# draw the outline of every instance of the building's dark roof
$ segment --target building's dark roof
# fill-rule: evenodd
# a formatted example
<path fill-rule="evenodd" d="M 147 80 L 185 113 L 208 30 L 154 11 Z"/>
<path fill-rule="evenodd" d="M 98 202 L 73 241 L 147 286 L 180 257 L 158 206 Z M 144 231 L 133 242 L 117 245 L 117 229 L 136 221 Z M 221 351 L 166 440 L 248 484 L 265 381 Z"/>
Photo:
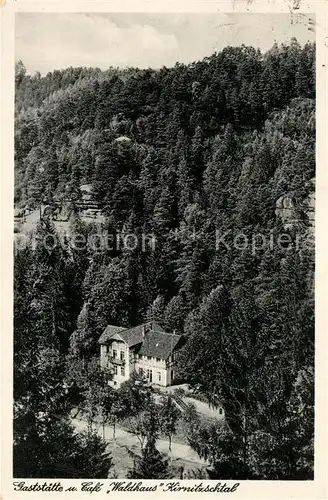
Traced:
<path fill-rule="evenodd" d="M 104 344 L 114 335 L 126 329 L 123 327 L 108 325 L 100 337 L 97 343 Z"/>
<path fill-rule="evenodd" d="M 101 344 L 105 344 L 114 336 L 118 334 L 129 347 L 138 346 L 137 349 L 138 354 L 148 356 L 164 359 L 168 358 L 181 341 L 182 336 L 170 333 L 164 332 L 161 326 L 157 322 L 151 321 L 128 329 L 121 327 L 108 325 L 98 341 Z"/>
<path fill-rule="evenodd" d="M 145 333 L 150 330 L 155 329 L 160 332 L 163 329 L 155 321 L 151 321 L 140 325 L 127 329 L 123 332 L 120 333 L 120 335 L 124 341 L 128 344 L 129 347 L 142 343 L 144 339 L 143 335 L 143 331 L 145 328 Z"/>
<path fill-rule="evenodd" d="M 127 329 L 120 333 L 120 337 L 124 340 L 123 341 L 127 343 L 129 347 L 137 344 L 141 343 L 143 338 L 142 331 L 143 325 L 139 325 L 141 326 L 138 326 Z"/>
<path fill-rule="evenodd" d="M 145 328 L 146 332 L 152 329 L 156 329 L 156 331 L 163 331 L 160 325 L 153 321 L 148 322 L 128 329 L 109 325 L 105 330 L 101 336 L 98 341 L 101 344 L 108 342 L 113 335 L 117 334 L 121 337 L 123 341 L 127 343 L 129 347 L 139 344 L 143 342 L 143 331 Z"/>
<path fill-rule="evenodd" d="M 151 356 L 152 357 L 164 359 L 164 360 L 168 358 L 176 347 L 182 338 L 182 336 L 164 332 L 151 330 L 152 331 L 147 332 L 144 339 L 142 344 L 138 352 L 139 355 Z"/>

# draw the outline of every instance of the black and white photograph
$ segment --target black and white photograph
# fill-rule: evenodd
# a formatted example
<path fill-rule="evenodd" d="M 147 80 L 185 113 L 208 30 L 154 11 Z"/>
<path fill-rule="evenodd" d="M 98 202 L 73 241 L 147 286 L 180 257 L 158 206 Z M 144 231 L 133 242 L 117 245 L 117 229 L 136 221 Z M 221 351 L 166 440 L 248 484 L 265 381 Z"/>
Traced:
<path fill-rule="evenodd" d="M 19 12 L 15 13 L 13 255 L 13 478 L 113 480 L 113 484 L 137 485 L 139 480 L 189 480 L 188 485 L 214 479 L 218 493 L 228 493 L 242 481 L 314 481 L 316 116 L 316 15 L 296 10 L 284 13 L 223 12 Z"/>

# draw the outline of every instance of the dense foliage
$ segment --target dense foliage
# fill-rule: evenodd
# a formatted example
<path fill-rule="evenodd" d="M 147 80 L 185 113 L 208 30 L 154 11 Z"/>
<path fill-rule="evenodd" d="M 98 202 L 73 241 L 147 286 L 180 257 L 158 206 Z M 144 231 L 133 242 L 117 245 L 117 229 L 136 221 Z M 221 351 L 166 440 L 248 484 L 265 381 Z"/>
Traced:
<path fill-rule="evenodd" d="M 67 340 L 72 325 L 70 320 L 74 307 L 70 281 L 73 268 L 68 268 L 72 264 L 59 249 L 49 254 L 40 242 L 33 251 L 29 248 L 18 253 L 15 260 L 14 331 L 14 444 L 13 461 L 15 477 L 48 477 L 80 478 L 87 477 L 106 478 L 112 463 L 111 457 L 106 451 L 106 443 L 97 435 L 90 430 L 82 433 L 76 433 L 69 420 L 69 415 L 76 401 L 76 392 L 68 377 L 64 354 L 67 349 Z M 42 235 L 41 227 L 38 235 Z"/>
<path fill-rule="evenodd" d="M 44 77 L 27 75 L 22 62 L 16 68 L 15 204 L 37 208 L 43 199 L 81 199 L 80 184 L 91 184 L 96 199 L 107 218 L 99 231 L 124 238 L 132 234 L 139 240 L 135 248 L 124 245 L 78 250 L 57 248 L 50 252 L 29 248 L 15 255 L 15 397 L 18 407 L 30 412 L 26 399 L 33 393 L 31 414 L 41 410 L 45 393 L 57 410 L 68 401 L 63 387 L 52 396 L 42 389 L 48 378 L 63 381 L 61 361 L 68 351 L 76 364 L 97 354 L 97 340 L 107 324 L 129 326 L 153 317 L 169 331 L 185 333 L 189 341 L 181 355 L 180 376 L 214 403 L 223 402 L 228 430 L 196 428 L 190 440 L 200 455 L 208 457 L 219 476 L 279 479 L 312 478 L 313 470 L 314 257 L 306 202 L 314 190 L 315 164 L 315 46 L 308 44 L 301 48 L 294 39 L 289 46 L 275 46 L 265 55 L 250 47 L 228 48 L 199 62 L 154 70 L 129 69 L 104 71 L 81 68 L 56 71 Z M 287 194 L 294 203 L 292 223 L 285 226 L 276 213 L 276 201 Z M 71 225 L 72 234 L 92 235 L 100 229 L 75 217 Z M 29 432 L 28 415 L 17 415 L 16 433 Z M 142 235 L 154 235 L 156 246 L 141 247 Z M 38 235 L 56 231 L 53 226 L 42 224 Z M 278 244 L 282 232 L 290 244 Z M 42 380 L 36 391 L 35 380 Z M 156 452 L 150 446 L 148 456 Z"/>
<path fill-rule="evenodd" d="M 146 410 L 145 421 L 145 432 L 146 442 L 142 449 L 142 454 L 141 459 L 134 463 L 134 465 L 132 469 L 128 471 L 127 478 L 140 479 L 165 479 L 169 478 L 169 470 L 168 459 L 164 458 L 156 448 L 155 444 L 158 436 L 159 425 L 158 418 L 156 414 L 156 408 L 151 404 L 150 407 Z"/>

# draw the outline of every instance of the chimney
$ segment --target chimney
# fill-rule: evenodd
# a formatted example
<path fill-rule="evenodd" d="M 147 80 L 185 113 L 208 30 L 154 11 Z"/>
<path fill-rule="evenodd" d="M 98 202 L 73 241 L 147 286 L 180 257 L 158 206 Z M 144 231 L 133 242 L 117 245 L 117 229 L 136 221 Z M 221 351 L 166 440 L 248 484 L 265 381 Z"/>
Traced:
<path fill-rule="evenodd" d="M 142 325 L 142 336 L 144 339 L 146 332 L 146 325 Z"/>

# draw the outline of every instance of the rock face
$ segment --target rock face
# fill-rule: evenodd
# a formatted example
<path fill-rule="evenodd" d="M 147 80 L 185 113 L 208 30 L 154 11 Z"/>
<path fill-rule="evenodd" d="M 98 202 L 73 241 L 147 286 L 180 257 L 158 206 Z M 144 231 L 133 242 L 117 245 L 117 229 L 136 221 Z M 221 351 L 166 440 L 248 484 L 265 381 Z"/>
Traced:
<path fill-rule="evenodd" d="M 80 186 L 80 188 L 82 199 L 85 203 L 91 202 L 92 203 L 94 201 L 93 196 L 92 184 L 84 184 Z"/>
<path fill-rule="evenodd" d="M 37 209 L 31 211 L 30 209 L 15 209 L 14 216 L 14 233 L 26 233 L 34 230 L 41 219 L 46 219 L 51 220 L 54 224 L 57 232 L 64 233 L 68 235 L 70 234 L 69 226 L 71 217 L 74 211 L 78 213 L 80 218 L 83 222 L 90 223 L 100 224 L 105 222 L 105 218 L 99 205 L 95 199 L 92 190 L 91 184 L 80 185 L 81 196 L 78 201 L 74 201 L 70 198 L 62 199 L 53 198 L 51 202 L 42 203 Z"/>
<path fill-rule="evenodd" d="M 310 224 L 314 229 L 315 219 L 315 194 L 313 191 L 301 204 L 297 204 L 291 195 L 289 194 L 282 195 L 276 202 L 276 211 L 275 209 L 276 216 L 280 218 L 285 228 L 293 226 L 299 219 L 300 215 L 302 212 L 307 215 Z"/>
<path fill-rule="evenodd" d="M 81 197 L 81 202 L 77 204 L 80 213 L 80 217 L 87 222 L 87 221 L 91 219 L 95 219 L 100 222 L 104 219 L 99 205 L 94 198 L 93 192 L 91 184 L 80 185 Z"/>
<path fill-rule="evenodd" d="M 125 143 L 123 142 L 127 143 L 131 142 L 131 139 L 129 137 L 125 136 L 121 136 L 114 139 L 115 144 L 116 143 Z"/>
<path fill-rule="evenodd" d="M 292 225 L 295 221 L 295 203 L 292 197 L 288 194 L 281 196 L 276 202 L 276 208 L 275 212 L 277 217 L 280 217 L 284 225 Z"/>
<path fill-rule="evenodd" d="M 90 222 L 94 221 L 99 222 L 104 222 L 104 217 L 98 203 L 94 198 L 94 196 L 91 184 L 84 184 L 80 186 L 80 199 L 75 201 L 69 197 L 60 200 L 56 199 L 54 200 L 55 210 L 53 214 L 53 220 L 64 222 L 68 222 L 74 210 L 77 211 L 81 219 L 86 222 Z"/>
<path fill-rule="evenodd" d="M 309 195 L 309 196 L 304 202 L 304 206 L 307 212 L 307 214 L 312 225 L 314 226 L 315 222 L 315 194 L 314 192 Z"/>

